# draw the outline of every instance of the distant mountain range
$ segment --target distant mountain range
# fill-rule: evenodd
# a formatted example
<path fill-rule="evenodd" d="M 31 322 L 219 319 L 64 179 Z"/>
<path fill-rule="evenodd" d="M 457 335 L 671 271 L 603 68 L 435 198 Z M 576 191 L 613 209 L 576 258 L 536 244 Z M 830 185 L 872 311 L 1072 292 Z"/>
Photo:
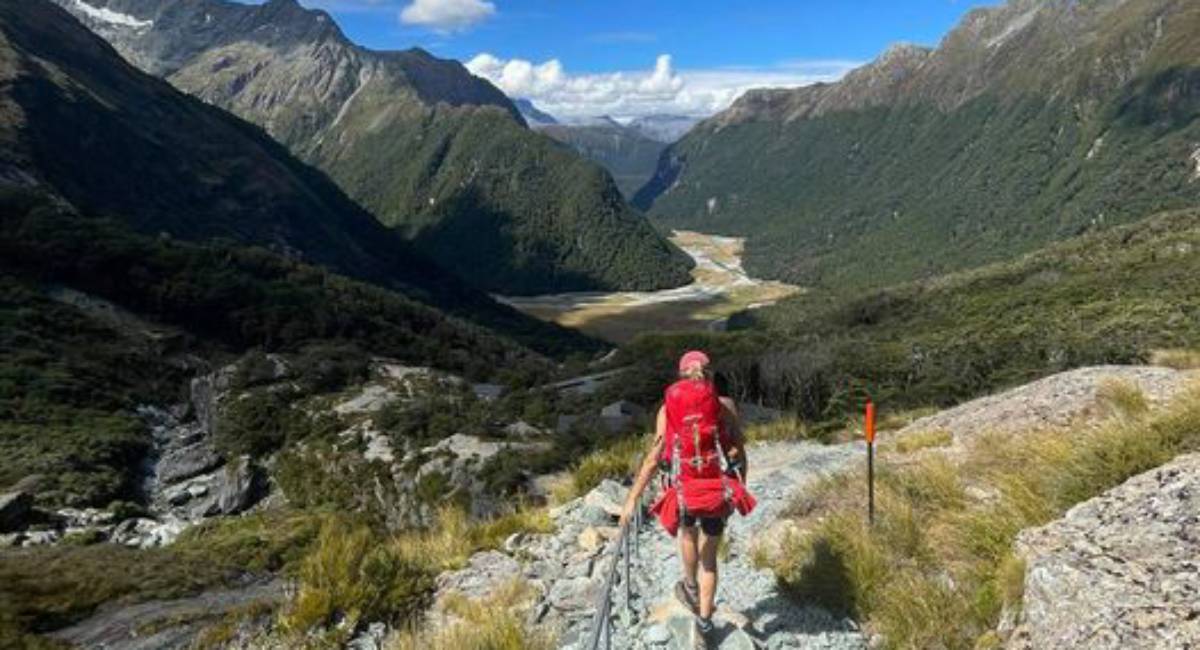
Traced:
<path fill-rule="evenodd" d="M 1012 257 L 1060 239 L 1134 220 L 1157 211 L 1200 204 L 1200 15 L 1200 3 L 1169 0 L 1011 0 L 1001 6 L 972 10 L 935 50 L 901 44 L 836 83 L 746 93 L 731 108 L 701 123 L 664 153 L 654 178 L 634 201 L 666 225 L 748 236 L 746 265 L 755 273 L 808 284 L 844 287 L 887 284 Z"/>
<path fill-rule="evenodd" d="M 565 119 L 559 119 L 539 109 L 529 99 L 516 99 L 514 103 L 528 124 L 533 128 L 569 146 L 581 155 L 601 165 L 610 172 L 624 196 L 631 197 L 653 176 L 662 150 L 700 120 L 683 116 L 653 115 L 635 118 L 624 124 L 607 115 Z"/>
<path fill-rule="evenodd" d="M 421 50 L 378 52 L 359 47 L 348 40 L 327 13 L 302 8 L 293 0 L 272 0 L 257 6 L 219 0 L 55 0 L 114 46 L 128 61 L 185 91 L 259 125 L 304 160 L 324 170 L 351 196 L 386 224 L 395 227 L 448 268 L 487 291 L 516 294 L 589 289 L 656 289 L 687 283 L 690 261 L 629 208 L 604 171 L 527 128 L 514 105 L 490 83 L 473 76 L 458 62 L 438 59 Z"/>

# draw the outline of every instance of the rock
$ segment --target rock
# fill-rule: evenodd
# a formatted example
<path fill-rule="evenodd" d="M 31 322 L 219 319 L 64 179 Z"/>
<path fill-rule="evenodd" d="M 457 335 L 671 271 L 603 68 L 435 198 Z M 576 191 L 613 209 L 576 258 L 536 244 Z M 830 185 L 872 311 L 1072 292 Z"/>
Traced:
<path fill-rule="evenodd" d="M 521 565 L 512 557 L 497 551 L 485 551 L 473 555 L 465 568 L 456 571 L 441 573 L 436 580 L 437 588 L 435 600 L 439 601 L 449 594 L 453 593 L 473 599 L 485 599 L 496 590 L 521 575 Z"/>
<path fill-rule="evenodd" d="M 665 645 L 670 642 L 672 637 L 671 632 L 668 628 L 662 625 L 656 624 L 645 628 L 642 634 L 642 641 L 649 645 Z"/>
<path fill-rule="evenodd" d="M 168 545 L 174 542 L 182 531 L 188 527 L 188 522 L 173 518 L 161 522 L 146 518 L 134 518 L 120 523 L 112 531 L 110 540 L 114 543 L 135 548 L 145 549 Z"/>
<path fill-rule="evenodd" d="M 577 545 L 582 549 L 586 551 L 595 551 L 603 547 L 607 542 L 616 538 L 619 534 L 619 529 L 615 527 L 606 527 L 600 528 L 592 526 L 584 529 L 577 537 Z"/>
<path fill-rule="evenodd" d="M 347 415 L 376 412 L 390 404 L 401 399 L 400 395 L 388 387 L 376 384 L 371 384 L 364 387 L 357 395 L 334 406 L 333 411 L 339 415 Z"/>
<path fill-rule="evenodd" d="M 261 495 L 256 474 L 248 456 L 243 456 L 231 466 L 227 466 L 220 474 L 222 480 L 215 487 L 215 505 L 217 511 L 212 514 L 235 514 L 243 511 L 250 507 Z"/>
<path fill-rule="evenodd" d="M 219 467 L 223 461 L 208 442 L 200 442 L 183 448 L 171 449 L 164 453 L 158 463 L 156 470 L 158 480 L 164 484 L 171 484 L 194 477 Z"/>
<path fill-rule="evenodd" d="M 1079 369 L 1061 373 L 997 394 L 973 400 L 958 406 L 918 420 L 894 433 L 886 434 L 889 439 L 906 436 L 916 432 L 946 431 L 952 433 L 956 444 L 985 432 L 1012 432 L 1067 428 L 1083 417 L 1098 410 L 1100 406 L 1098 397 L 1101 387 L 1110 382 L 1127 382 L 1137 387 L 1151 403 L 1164 403 L 1191 383 L 1194 374 L 1167 368 L 1136 366 L 1100 366 Z"/>
<path fill-rule="evenodd" d="M 590 577 L 592 574 L 592 570 L 594 563 L 594 559 L 590 557 L 585 557 L 568 563 L 564 568 L 561 578 L 569 578 Z"/>
<path fill-rule="evenodd" d="M 527 533 L 519 531 L 508 536 L 503 543 L 503 548 L 506 553 L 513 554 L 517 553 L 523 546 L 528 536 Z"/>
<path fill-rule="evenodd" d="M 602 579 L 594 578 L 579 577 L 559 580 L 552 586 L 548 595 L 548 601 L 551 606 L 560 611 L 576 611 L 593 609 L 603 585 Z"/>
<path fill-rule="evenodd" d="M 613 480 L 606 479 L 584 497 L 584 504 L 601 509 L 614 518 L 621 515 L 629 490 Z"/>
<path fill-rule="evenodd" d="M 64 528 L 86 528 L 110 525 L 116 523 L 116 516 L 113 512 L 92 508 L 77 509 L 73 508 L 63 508 L 53 512 Z"/>
<path fill-rule="evenodd" d="M 32 514 L 34 498 L 32 493 L 22 491 L 0 494 L 0 533 L 15 532 L 26 527 Z"/>
<path fill-rule="evenodd" d="M 385 641 L 389 633 L 389 629 L 387 625 L 383 623 L 378 622 L 369 624 L 365 630 L 364 630 L 346 644 L 347 650 L 382 650 L 385 646 Z"/>
<path fill-rule="evenodd" d="M 1026 562 L 1025 591 L 1017 628 L 1008 645 L 1012 648 L 1185 648 L 1200 645 L 1200 500 L 1200 454 L 1190 454 L 1133 478 L 1117 488 L 1072 508 L 1063 518 L 1040 528 L 1023 531 L 1018 537 L 1017 552 Z"/>
<path fill-rule="evenodd" d="M 507 437 L 519 439 L 525 439 L 542 437 L 548 434 L 548 432 L 538 428 L 523 421 L 517 421 L 506 426 L 503 431 Z"/>

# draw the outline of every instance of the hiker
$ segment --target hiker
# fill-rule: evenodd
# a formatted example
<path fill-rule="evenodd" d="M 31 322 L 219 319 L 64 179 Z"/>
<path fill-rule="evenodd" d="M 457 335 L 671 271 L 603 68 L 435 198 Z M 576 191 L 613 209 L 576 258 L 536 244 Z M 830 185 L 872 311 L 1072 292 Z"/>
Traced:
<path fill-rule="evenodd" d="M 666 388 L 663 406 L 658 410 L 654 441 L 641 466 L 624 506 L 621 523 L 624 527 L 636 507 L 640 496 L 658 468 L 666 471 L 661 493 L 651 509 L 669 534 L 677 538 L 683 577 L 675 586 L 675 596 L 695 615 L 698 638 L 705 638 L 711 630 L 717 584 L 718 547 L 728 517 L 734 510 L 747 515 L 754 506 L 754 500 L 744 487 L 748 465 L 736 406 L 731 399 L 719 396 L 710 373 L 708 355 L 699 351 L 689 351 L 679 361 L 679 380 Z"/>

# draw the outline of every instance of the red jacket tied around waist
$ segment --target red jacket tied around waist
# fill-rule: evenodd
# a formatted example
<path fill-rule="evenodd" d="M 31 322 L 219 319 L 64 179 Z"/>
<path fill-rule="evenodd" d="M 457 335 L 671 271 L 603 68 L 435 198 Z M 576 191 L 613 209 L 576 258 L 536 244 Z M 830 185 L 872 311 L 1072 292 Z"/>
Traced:
<path fill-rule="evenodd" d="M 664 403 L 666 428 L 660 460 L 670 468 L 670 478 L 651 510 L 670 535 L 676 535 L 681 514 L 685 513 L 698 517 L 725 517 L 735 510 L 744 516 L 752 511 L 756 502 L 739 478 L 725 472 L 723 451 L 732 445 L 730 433 L 722 426 L 720 401 L 712 382 L 702 379 L 681 379 L 667 388 Z"/>

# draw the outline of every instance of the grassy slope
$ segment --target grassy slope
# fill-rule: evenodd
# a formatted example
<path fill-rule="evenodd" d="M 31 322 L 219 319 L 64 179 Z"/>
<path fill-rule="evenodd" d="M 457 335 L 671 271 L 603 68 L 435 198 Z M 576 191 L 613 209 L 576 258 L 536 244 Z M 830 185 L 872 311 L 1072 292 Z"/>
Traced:
<path fill-rule="evenodd" d="M 1145 44 L 1158 0 L 1140 0 L 1096 19 L 1097 29 L 1072 35 L 1081 45 L 1039 66 L 1036 53 L 1063 46 L 1051 17 L 1033 26 L 1027 40 L 995 55 L 977 44 L 963 45 L 952 37 L 939 56 L 948 73 L 928 72 L 923 86 L 891 104 L 860 107 L 787 122 L 774 117 L 718 126 L 714 121 L 699 127 L 663 155 L 657 187 L 646 188 L 642 202 L 667 189 L 654 201 L 652 215 L 673 226 L 749 236 L 747 264 L 754 272 L 803 284 L 837 287 L 881 286 L 1010 258 L 1065 237 L 1134 220 L 1150 213 L 1200 204 L 1200 187 L 1189 159 L 1200 136 L 1200 82 L 1193 33 L 1200 20 L 1197 7 L 1178 5 L 1170 12 L 1162 39 Z M 939 95 L 982 79 L 991 85 L 965 103 L 943 106 Z M 1130 80 L 1113 71 L 1127 68 L 1139 71 Z"/>
<path fill-rule="evenodd" d="M 785 590 L 800 601 L 853 616 L 881 635 L 885 648 L 998 648 L 1004 646 L 996 630 L 1004 610 L 1013 615 L 1020 607 L 1026 567 L 1014 554 L 1013 544 L 1019 531 L 1053 521 L 1074 505 L 1101 494 L 1136 475 L 1164 464 L 1178 454 L 1200 450 L 1200 392 L 1194 389 L 1162 412 L 1148 413 L 1145 398 L 1135 388 L 1119 384 L 1106 387 L 1109 410 L 1116 417 L 1099 427 L 1081 427 L 1068 436 L 1058 432 L 1023 432 L 1010 436 L 985 436 L 971 445 L 957 461 L 929 451 L 919 458 L 885 455 L 881 459 L 876 526 L 867 527 L 863 492 L 854 487 L 861 478 L 844 474 L 829 480 L 792 509 L 800 527 L 812 534 L 794 536 L 774 559 L 760 558 L 778 572 Z"/>

